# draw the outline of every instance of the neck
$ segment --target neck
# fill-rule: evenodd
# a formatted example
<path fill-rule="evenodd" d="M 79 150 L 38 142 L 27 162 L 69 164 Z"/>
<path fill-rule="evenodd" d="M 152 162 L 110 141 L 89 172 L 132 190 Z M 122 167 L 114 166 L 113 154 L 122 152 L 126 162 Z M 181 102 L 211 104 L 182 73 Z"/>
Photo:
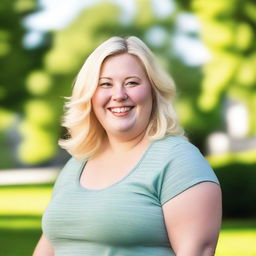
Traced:
<path fill-rule="evenodd" d="M 106 143 L 108 150 L 112 152 L 112 153 L 119 154 L 125 153 L 139 147 L 140 146 L 144 147 L 148 145 L 150 141 L 149 140 L 145 135 L 145 132 L 142 133 L 132 138 L 128 138 L 118 137 L 112 136 L 108 134 L 106 139 Z"/>

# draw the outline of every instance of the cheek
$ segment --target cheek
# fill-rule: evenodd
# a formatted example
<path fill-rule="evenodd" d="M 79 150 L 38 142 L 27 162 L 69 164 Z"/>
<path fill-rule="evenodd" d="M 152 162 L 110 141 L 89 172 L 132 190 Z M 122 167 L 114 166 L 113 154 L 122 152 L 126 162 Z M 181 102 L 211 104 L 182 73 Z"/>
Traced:
<path fill-rule="evenodd" d="M 92 105 L 93 109 L 98 107 L 102 107 L 102 106 L 106 105 L 109 99 L 108 93 L 98 90 L 96 90 L 96 91 L 92 98 Z"/>
<path fill-rule="evenodd" d="M 136 102 L 138 104 L 143 104 L 147 103 L 152 102 L 152 99 L 151 88 L 141 89 L 143 88 L 138 88 L 138 90 L 134 90 L 130 95 L 134 102 Z"/>

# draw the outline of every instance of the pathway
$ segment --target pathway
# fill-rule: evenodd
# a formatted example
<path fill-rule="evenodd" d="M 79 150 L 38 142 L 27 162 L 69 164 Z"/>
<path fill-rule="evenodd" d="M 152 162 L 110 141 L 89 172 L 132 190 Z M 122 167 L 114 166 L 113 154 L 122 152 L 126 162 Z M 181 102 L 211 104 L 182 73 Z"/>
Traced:
<path fill-rule="evenodd" d="M 59 172 L 59 168 L 55 167 L 51 167 L 53 168 L 31 168 L 17 169 L 1 170 L 0 173 L 0 185 L 6 185 L 25 184 L 42 183 L 53 182 L 56 178 Z"/>

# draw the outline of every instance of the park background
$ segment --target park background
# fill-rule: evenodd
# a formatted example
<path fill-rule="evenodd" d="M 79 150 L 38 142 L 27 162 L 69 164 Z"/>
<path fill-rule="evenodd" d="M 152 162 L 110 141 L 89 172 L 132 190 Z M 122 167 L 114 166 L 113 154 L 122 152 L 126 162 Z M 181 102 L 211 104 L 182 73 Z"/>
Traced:
<path fill-rule="evenodd" d="M 83 0 L 1 0 L 0 5 L 0 182 L 0 255 L 11 256 L 31 255 L 34 247 L 41 233 L 41 216 L 51 196 L 52 185 L 57 172 L 69 157 L 57 144 L 58 138 L 66 133 L 60 125 L 65 97 L 70 95 L 75 76 L 86 58 L 95 47 L 108 38 L 115 35 L 125 36 L 134 35 L 142 39 L 155 53 L 163 66 L 173 77 L 177 85 L 178 95 L 176 102 L 176 107 L 181 123 L 190 139 L 201 151 L 211 164 L 221 183 L 223 194 L 223 223 L 216 255 L 221 256 L 242 256 L 256 255 L 256 56 L 256 3 L 252 0 L 190 0 L 129 0 L 125 1 Z M 53 173 L 49 179 L 37 179 L 43 173 Z M 19 177 L 28 175 L 27 181 L 20 182 Z M 5 181 L 6 174 L 11 174 L 12 178 Z"/>

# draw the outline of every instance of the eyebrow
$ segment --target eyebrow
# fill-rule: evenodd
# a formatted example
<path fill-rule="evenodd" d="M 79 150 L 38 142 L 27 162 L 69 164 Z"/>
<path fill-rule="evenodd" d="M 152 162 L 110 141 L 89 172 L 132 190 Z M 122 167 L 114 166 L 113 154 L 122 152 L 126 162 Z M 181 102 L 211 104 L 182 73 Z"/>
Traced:
<path fill-rule="evenodd" d="M 133 75 L 135 76 L 130 76 L 125 78 L 125 80 L 129 79 L 134 78 L 141 80 L 141 78 L 138 78 L 140 77 Z M 100 77 L 99 80 L 104 79 L 114 80 L 110 77 Z"/>
<path fill-rule="evenodd" d="M 103 79 L 107 79 L 112 80 L 112 78 L 108 77 L 100 77 L 99 80 Z"/>

